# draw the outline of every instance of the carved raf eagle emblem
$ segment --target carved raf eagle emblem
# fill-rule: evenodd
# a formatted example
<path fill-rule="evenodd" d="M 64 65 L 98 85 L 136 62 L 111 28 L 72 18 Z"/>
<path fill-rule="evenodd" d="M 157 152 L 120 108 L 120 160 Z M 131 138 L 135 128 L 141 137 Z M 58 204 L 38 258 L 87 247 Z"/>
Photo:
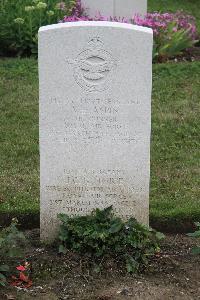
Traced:
<path fill-rule="evenodd" d="M 84 50 L 73 60 L 68 59 L 68 63 L 73 64 L 74 76 L 75 80 L 79 86 L 89 92 L 98 92 L 105 90 L 109 87 L 109 83 L 112 77 L 113 70 L 116 64 L 116 63 L 112 56 L 109 52 L 104 49 L 104 45 L 99 37 L 93 37 L 88 43 L 85 50 Z"/>

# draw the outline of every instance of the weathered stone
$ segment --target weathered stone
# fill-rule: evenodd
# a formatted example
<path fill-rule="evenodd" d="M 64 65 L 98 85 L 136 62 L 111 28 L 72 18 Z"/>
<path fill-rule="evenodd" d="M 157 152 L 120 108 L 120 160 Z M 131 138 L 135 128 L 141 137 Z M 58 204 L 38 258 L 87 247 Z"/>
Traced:
<path fill-rule="evenodd" d="M 60 24 L 42 27 L 39 32 L 39 68 L 40 90 L 40 173 L 41 205 L 41 239 L 45 241 L 52 240 L 56 235 L 58 227 L 57 213 L 64 213 L 71 215 L 84 215 L 89 213 L 97 207 L 104 208 L 113 205 L 115 213 L 125 219 L 133 216 L 143 223 L 148 225 L 149 193 L 151 110 L 152 40 L 152 29 L 127 24 L 104 22 L 77 22 Z"/>
<path fill-rule="evenodd" d="M 133 15 L 138 14 L 143 15 L 147 13 L 147 0 L 82 0 L 82 5 L 86 8 L 86 12 L 91 16 L 93 17 L 99 14 L 99 13 L 104 16 L 111 16 L 124 17 L 130 19 Z"/>

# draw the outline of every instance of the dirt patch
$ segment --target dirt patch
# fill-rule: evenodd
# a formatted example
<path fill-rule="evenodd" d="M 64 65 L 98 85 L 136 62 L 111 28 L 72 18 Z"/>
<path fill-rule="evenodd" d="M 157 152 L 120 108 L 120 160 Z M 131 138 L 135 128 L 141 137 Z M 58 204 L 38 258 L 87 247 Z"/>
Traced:
<path fill-rule="evenodd" d="M 130 275 L 125 272 L 121 262 L 114 259 L 109 259 L 103 262 L 104 268 L 101 273 L 96 273 L 89 258 L 79 256 L 70 252 L 65 257 L 57 255 L 57 247 L 42 247 L 39 241 L 39 230 L 33 230 L 26 233 L 32 243 L 27 250 L 27 257 L 30 261 L 32 265 L 32 272 L 33 286 L 26 290 L 9 287 L 0 290 L 0 300 L 11 299 L 30 300 L 34 299 L 41 300 L 61 300 L 68 299 L 73 300 L 77 299 L 82 300 L 127 300 L 178 299 L 184 300 L 195 299 L 200 299 L 200 256 L 192 256 L 190 252 L 196 241 L 183 235 L 168 235 L 162 245 L 162 250 L 160 256 L 156 257 L 152 260 L 148 269 L 139 275 Z"/>
<path fill-rule="evenodd" d="M 189 62 L 200 61 L 200 47 L 198 42 L 198 45 L 187 49 L 181 54 L 174 57 L 170 57 L 168 60 L 166 57 L 161 57 L 154 63 L 160 63 L 173 62 L 171 63 L 177 62 L 175 63 L 182 62 Z"/>
<path fill-rule="evenodd" d="M 184 52 L 182 56 L 178 56 L 177 59 L 177 61 L 189 61 L 187 62 L 196 61 L 200 61 L 200 46 L 196 47 L 193 47 L 188 49 Z"/>

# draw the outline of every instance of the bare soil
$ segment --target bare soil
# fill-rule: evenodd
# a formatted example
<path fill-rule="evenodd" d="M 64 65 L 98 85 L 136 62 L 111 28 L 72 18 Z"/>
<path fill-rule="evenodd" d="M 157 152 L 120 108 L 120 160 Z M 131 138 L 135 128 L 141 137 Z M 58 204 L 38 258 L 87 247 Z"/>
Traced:
<path fill-rule="evenodd" d="M 0 300 L 11 300 L 15 299 L 24 300 L 30 300 L 34 299 L 41 300 L 61 300 L 68 299 L 73 300 L 77 299 L 82 300 L 155 300 L 175 299 L 180 300 L 200 299 L 200 256 L 195 256 L 191 255 L 191 249 L 198 241 L 190 238 L 184 235 L 168 235 L 162 244 L 161 254 L 157 257 L 153 258 L 148 268 L 141 275 L 133 275 L 127 274 L 123 267 L 121 262 L 110 258 L 103 262 L 104 268 L 100 273 L 95 272 L 94 268 L 91 264 L 90 259 L 86 257 L 82 257 L 70 252 L 65 256 L 57 255 L 57 247 L 42 247 L 39 241 L 39 230 L 33 230 L 26 233 L 31 243 L 27 250 L 27 257 L 32 265 L 32 274 L 33 286 L 28 289 L 24 289 L 13 287 L 7 287 L 0 290 Z"/>
<path fill-rule="evenodd" d="M 170 57 L 169 59 L 164 58 L 166 57 L 161 57 L 159 58 L 157 63 L 161 63 L 172 62 L 172 63 L 177 62 L 175 63 L 182 62 L 189 62 L 200 61 L 200 46 L 198 42 L 198 46 L 194 46 L 185 50 L 183 53 L 174 57 Z"/>

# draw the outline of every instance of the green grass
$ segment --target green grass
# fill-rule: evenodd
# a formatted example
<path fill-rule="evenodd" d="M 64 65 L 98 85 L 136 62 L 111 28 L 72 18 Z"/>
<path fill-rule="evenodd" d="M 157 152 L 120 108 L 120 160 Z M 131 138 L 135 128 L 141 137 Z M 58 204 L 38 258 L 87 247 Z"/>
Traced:
<path fill-rule="evenodd" d="M 152 133 L 152 169 L 151 192 L 151 218 L 165 218 L 178 220 L 191 218 L 200 220 L 200 163 L 200 120 L 199 116 L 200 110 L 200 62 L 192 63 L 157 65 L 154 66 L 153 79 L 153 116 Z"/>
<path fill-rule="evenodd" d="M 9 59 L 0 61 L 0 114 L 0 164 L 1 168 L 0 197 L 0 211 L 5 212 L 17 212 L 38 211 L 39 207 L 39 181 L 38 168 L 39 162 L 38 147 L 38 90 L 37 67 L 36 61 L 29 59 L 20 60 L 18 59 Z"/>
<path fill-rule="evenodd" d="M 150 213 L 152 220 L 181 220 L 185 219 L 194 220 L 200 219 L 200 195 L 199 191 L 200 181 L 199 171 L 200 155 L 198 151 L 200 144 L 200 120 L 199 116 L 200 110 L 200 63 L 187 63 L 154 65 L 153 78 L 152 117 L 151 186 Z M 1 168 L 0 189 L 0 212 L 9 213 L 22 213 L 39 212 L 39 157 L 38 134 L 38 90 L 37 61 L 30 59 L 6 59 L 0 61 L 0 133 L 0 164 Z"/>
<path fill-rule="evenodd" d="M 151 12 L 156 11 L 165 12 L 169 11 L 171 12 L 175 12 L 178 10 L 182 10 L 194 16 L 195 17 L 197 22 L 198 30 L 200 33 L 200 0 L 148 0 L 148 11 Z"/>

